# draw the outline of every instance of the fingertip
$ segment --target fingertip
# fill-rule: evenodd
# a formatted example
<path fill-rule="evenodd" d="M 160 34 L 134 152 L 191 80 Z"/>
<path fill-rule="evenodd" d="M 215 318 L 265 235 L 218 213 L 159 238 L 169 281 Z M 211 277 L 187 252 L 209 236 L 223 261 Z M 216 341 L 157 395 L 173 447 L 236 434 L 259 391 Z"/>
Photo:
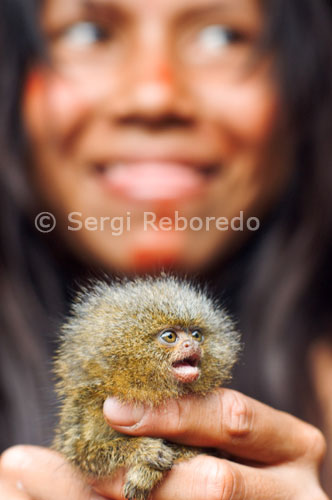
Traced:
<path fill-rule="evenodd" d="M 109 397 L 105 400 L 104 405 L 104 416 L 109 425 L 116 427 L 131 428 L 135 426 L 140 422 L 144 415 L 145 410 L 143 405 L 135 405 L 125 404 L 119 401 L 118 399 Z"/>
<path fill-rule="evenodd" d="M 18 445 L 5 450 L 1 456 L 0 462 L 0 466 L 2 470 L 9 470 L 28 467 L 31 462 L 31 458 L 28 450 L 26 446 Z"/>

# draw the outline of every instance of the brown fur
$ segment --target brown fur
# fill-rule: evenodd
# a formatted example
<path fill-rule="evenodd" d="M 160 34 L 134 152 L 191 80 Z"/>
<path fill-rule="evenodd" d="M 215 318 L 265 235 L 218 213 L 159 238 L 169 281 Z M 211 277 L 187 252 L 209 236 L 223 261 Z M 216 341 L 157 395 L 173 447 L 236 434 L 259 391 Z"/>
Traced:
<path fill-rule="evenodd" d="M 73 308 L 72 315 L 63 328 L 62 343 L 55 361 L 55 372 L 59 379 L 57 390 L 63 401 L 54 446 L 84 473 L 96 477 L 110 476 L 118 467 L 127 467 L 127 473 L 124 494 L 130 500 L 146 500 L 154 486 L 158 484 L 176 460 L 193 457 L 202 451 L 192 448 L 168 443 L 161 439 L 142 437 L 129 437 L 115 431 L 106 424 L 103 417 L 103 403 L 109 395 L 115 396 L 124 402 L 156 406 L 171 398 L 178 398 L 187 394 L 206 395 L 229 379 L 231 369 L 236 360 L 239 349 L 239 338 L 229 317 L 207 294 L 188 283 L 175 278 L 162 276 L 156 279 L 149 278 L 120 282 L 110 285 L 100 282 L 89 292 L 82 293 Z M 204 341 L 201 346 L 200 377 L 192 383 L 180 383 L 172 374 L 170 360 L 172 349 L 162 346 L 157 340 L 157 334 L 165 328 L 180 327 L 184 329 L 195 326 L 204 333 Z"/>

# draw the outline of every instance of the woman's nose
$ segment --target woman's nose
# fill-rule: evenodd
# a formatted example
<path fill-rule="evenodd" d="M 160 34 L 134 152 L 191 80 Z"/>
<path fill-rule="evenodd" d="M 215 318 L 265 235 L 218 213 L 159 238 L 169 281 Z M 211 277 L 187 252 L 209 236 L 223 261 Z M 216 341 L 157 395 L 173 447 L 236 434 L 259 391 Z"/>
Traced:
<path fill-rule="evenodd" d="M 135 120 L 135 124 L 151 124 L 164 123 L 166 119 L 172 117 L 174 121 L 186 123 L 191 120 L 193 111 L 190 101 L 190 96 L 186 84 L 186 78 L 182 71 L 169 43 L 160 36 L 152 37 L 141 40 L 135 49 L 130 67 L 126 68 L 124 77 L 125 83 L 121 92 L 121 97 L 117 107 L 117 117 L 127 122 Z"/>
<path fill-rule="evenodd" d="M 175 71 L 170 60 L 166 57 L 150 54 L 146 54 L 146 61 L 137 65 L 133 78 L 131 88 L 132 103 L 137 112 L 141 112 L 152 117 L 168 113 L 173 107 L 175 103 L 178 91 L 178 83 L 176 79 Z"/>

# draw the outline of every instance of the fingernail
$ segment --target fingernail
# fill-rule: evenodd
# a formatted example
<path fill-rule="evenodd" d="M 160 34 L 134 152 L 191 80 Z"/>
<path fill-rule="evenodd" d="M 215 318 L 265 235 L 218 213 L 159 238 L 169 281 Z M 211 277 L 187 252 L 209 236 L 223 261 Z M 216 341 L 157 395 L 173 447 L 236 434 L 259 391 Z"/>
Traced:
<path fill-rule="evenodd" d="M 119 401 L 115 398 L 107 398 L 104 404 L 104 414 L 106 419 L 111 425 L 125 427 L 132 427 L 136 425 L 143 417 L 144 413 L 144 407 L 141 405 L 134 405 L 124 404 Z"/>

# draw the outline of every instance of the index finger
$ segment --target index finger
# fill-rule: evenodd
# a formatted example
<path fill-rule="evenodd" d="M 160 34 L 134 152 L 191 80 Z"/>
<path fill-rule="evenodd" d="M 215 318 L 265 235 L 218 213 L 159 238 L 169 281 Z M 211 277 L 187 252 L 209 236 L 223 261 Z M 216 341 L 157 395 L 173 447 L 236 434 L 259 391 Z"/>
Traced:
<path fill-rule="evenodd" d="M 161 437 L 171 441 L 194 446 L 217 448 L 240 458 L 268 464 L 295 460 L 300 458 L 318 462 L 322 460 L 325 450 L 325 441 L 320 432 L 312 426 L 286 413 L 277 410 L 235 391 L 227 389 L 219 389 L 205 398 L 191 397 L 169 401 L 160 408 L 155 409 L 125 406 L 113 398 L 105 401 L 104 414 L 109 425 L 120 432 L 131 435 L 145 435 L 153 437 Z"/>

